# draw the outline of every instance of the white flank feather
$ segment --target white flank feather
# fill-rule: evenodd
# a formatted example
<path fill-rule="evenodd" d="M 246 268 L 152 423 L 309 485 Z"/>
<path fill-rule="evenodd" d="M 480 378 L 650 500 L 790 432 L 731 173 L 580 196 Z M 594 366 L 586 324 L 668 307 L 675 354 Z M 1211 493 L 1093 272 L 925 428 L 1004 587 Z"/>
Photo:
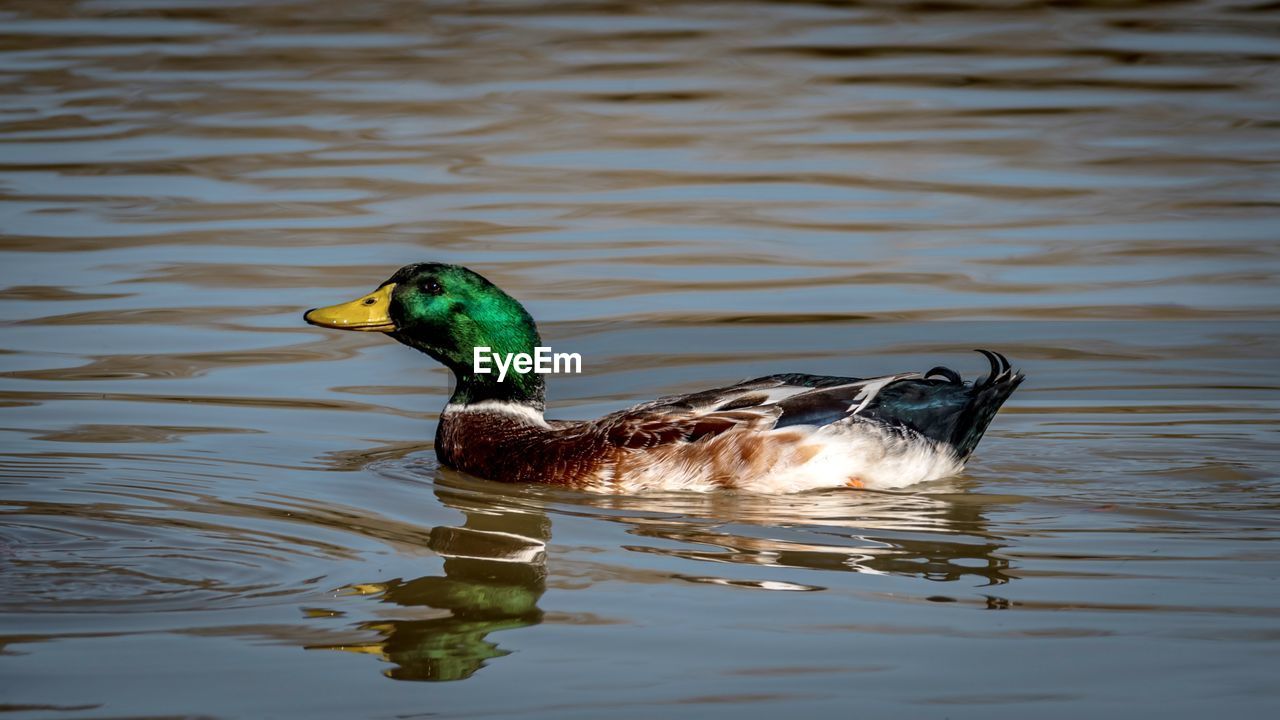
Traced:
<path fill-rule="evenodd" d="M 706 461 L 707 445 L 700 443 L 688 444 L 669 454 L 651 457 L 619 478 L 615 476 L 594 485 L 593 489 L 605 492 L 633 493 L 648 490 L 715 491 L 729 486 L 764 493 L 791 493 L 830 488 L 851 487 L 870 489 L 894 489 L 956 475 L 964 466 L 948 448 L 913 433 L 899 433 L 853 417 L 825 426 L 795 426 L 782 429 L 749 433 L 761 442 L 798 443 L 795 448 L 805 450 L 795 454 L 808 459 L 797 463 L 787 462 L 792 453 L 783 453 L 771 468 L 743 468 L 726 484 L 722 469 Z M 715 439 L 720 442 L 733 441 L 728 435 Z M 798 441 L 793 438 L 797 432 L 806 435 Z"/>

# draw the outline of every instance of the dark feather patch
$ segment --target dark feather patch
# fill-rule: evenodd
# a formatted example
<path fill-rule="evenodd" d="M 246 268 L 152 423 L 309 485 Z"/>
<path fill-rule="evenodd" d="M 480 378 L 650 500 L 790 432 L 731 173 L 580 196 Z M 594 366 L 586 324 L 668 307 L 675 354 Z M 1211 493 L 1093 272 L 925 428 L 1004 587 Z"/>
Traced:
<path fill-rule="evenodd" d="M 719 406 L 717 410 L 722 411 L 738 409 L 757 406 L 767 401 L 769 395 L 762 393 L 755 393 L 737 397 Z"/>

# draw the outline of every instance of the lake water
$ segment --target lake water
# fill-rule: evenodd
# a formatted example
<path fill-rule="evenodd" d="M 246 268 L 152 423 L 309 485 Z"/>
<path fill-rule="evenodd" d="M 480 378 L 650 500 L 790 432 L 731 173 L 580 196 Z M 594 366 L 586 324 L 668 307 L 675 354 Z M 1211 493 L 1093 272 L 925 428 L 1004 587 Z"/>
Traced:
<path fill-rule="evenodd" d="M 33 1 L 0 4 L 0 709 L 9 717 L 659 717 L 1176 718 L 1273 716 L 1280 711 L 1280 509 L 1277 163 L 1280 144 L 1280 17 L 1268 2 L 518 3 Z M 1000 349 L 1028 374 L 961 477 L 904 493 L 602 495 L 476 481 L 436 467 L 430 443 L 450 382 L 444 369 L 383 337 L 306 327 L 300 311 L 364 294 L 402 264 L 426 259 L 469 264 L 527 303 L 554 348 L 583 354 L 584 373 L 550 380 L 552 415 L 586 419 L 649 398 L 781 371 L 871 375 L 949 365 L 974 378 L 986 369 L 973 347 Z"/>

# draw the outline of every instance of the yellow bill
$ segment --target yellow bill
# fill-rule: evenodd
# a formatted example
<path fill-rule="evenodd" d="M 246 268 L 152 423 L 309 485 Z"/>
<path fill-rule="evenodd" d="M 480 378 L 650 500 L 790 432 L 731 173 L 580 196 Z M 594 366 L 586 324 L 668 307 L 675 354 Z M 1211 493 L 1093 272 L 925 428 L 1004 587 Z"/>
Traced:
<path fill-rule="evenodd" d="M 395 283 L 388 283 L 368 295 L 346 303 L 309 310 L 304 315 L 304 320 L 311 324 L 319 326 L 347 330 L 381 332 L 394 332 L 396 327 L 389 314 L 391 295 L 395 287 Z"/>

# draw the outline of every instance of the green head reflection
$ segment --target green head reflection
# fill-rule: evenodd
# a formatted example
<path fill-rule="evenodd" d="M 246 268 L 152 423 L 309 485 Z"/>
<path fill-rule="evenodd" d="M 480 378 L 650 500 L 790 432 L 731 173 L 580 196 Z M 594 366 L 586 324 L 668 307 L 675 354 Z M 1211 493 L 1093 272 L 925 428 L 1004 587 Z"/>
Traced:
<path fill-rule="evenodd" d="M 354 644 L 316 646 L 312 649 L 335 649 L 376 655 L 395 666 L 384 673 L 395 680 L 446 681 L 466 679 L 483 667 L 488 660 L 510 654 L 488 638 L 491 633 L 539 624 L 544 614 L 536 605 L 546 588 L 545 544 L 550 539 L 550 522 L 543 513 L 526 509 L 508 510 L 487 502 L 484 507 L 469 507 L 469 501 L 437 485 L 436 493 L 443 503 L 463 512 L 467 520 L 460 526 L 439 526 L 430 531 L 429 548 L 444 557 L 444 576 L 426 576 L 406 581 L 399 579 L 352 588 L 362 593 L 380 595 L 381 601 L 407 608 L 428 608 L 448 612 L 430 619 L 373 621 L 360 624 L 360 628 L 378 634 L 377 640 Z"/>

